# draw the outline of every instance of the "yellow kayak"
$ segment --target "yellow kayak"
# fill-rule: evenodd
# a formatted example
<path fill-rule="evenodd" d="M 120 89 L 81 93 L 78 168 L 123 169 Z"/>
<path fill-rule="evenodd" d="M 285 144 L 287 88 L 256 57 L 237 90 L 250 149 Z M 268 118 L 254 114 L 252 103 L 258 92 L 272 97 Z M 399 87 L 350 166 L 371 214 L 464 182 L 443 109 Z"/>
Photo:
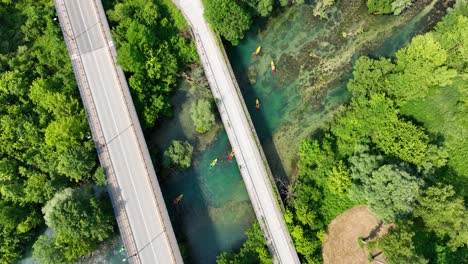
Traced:
<path fill-rule="evenodd" d="M 271 69 L 272 73 L 276 73 L 277 71 L 275 65 L 273 61 L 271 61 Z"/>
<path fill-rule="evenodd" d="M 173 200 L 173 205 L 177 205 L 182 199 L 183 198 L 183 194 L 179 195 L 176 199 Z"/>
<path fill-rule="evenodd" d="M 253 54 L 256 58 L 258 56 L 260 52 L 262 47 L 260 46 L 258 46 L 256 50 Z"/>
<path fill-rule="evenodd" d="M 215 166 L 216 166 L 218 159 L 217 158 L 213 160 L 210 165 L 211 168 Z"/>

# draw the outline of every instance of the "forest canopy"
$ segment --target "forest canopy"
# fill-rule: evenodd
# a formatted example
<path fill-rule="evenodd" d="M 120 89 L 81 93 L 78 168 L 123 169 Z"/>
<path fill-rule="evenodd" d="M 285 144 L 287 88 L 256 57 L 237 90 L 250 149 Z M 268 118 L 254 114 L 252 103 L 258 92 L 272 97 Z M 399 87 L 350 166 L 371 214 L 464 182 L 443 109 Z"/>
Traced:
<path fill-rule="evenodd" d="M 468 212 L 466 208 L 468 180 L 467 168 L 463 158 L 468 153 L 466 131 L 468 127 L 467 87 L 466 82 L 468 44 L 468 4 L 460 4 L 441 20 L 433 31 L 413 38 L 410 44 L 397 52 L 394 59 L 361 57 L 354 65 L 353 79 L 347 83 L 352 95 L 351 103 L 341 108 L 334 122 L 319 132 L 315 138 L 305 140 L 299 147 L 299 179 L 289 187 L 293 192 L 288 199 L 286 221 L 298 253 L 304 263 L 316 263 L 321 261 L 321 247 L 324 233 L 331 220 L 341 213 L 357 204 L 366 204 L 372 212 L 387 223 L 395 223 L 395 228 L 378 243 L 390 263 L 463 263 L 468 261 Z"/>
<path fill-rule="evenodd" d="M 99 176 L 101 185 L 106 183 L 100 176 L 96 153 L 78 91 L 68 54 L 59 25 L 54 19 L 55 9 L 52 0 L 0 1 L 0 10 L 0 118 L 0 263 L 12 263 L 22 255 L 29 245 L 35 241 L 46 225 L 58 232 L 56 237 L 42 237 L 34 248 L 45 248 L 49 250 L 34 254 L 50 259 L 57 257 L 54 252 L 63 252 L 64 263 L 93 251 L 96 244 L 114 234 L 114 223 L 112 211 L 106 197 L 94 198 L 88 187 L 95 184 L 95 176 Z M 77 206 L 71 210 L 61 207 L 51 207 L 43 212 L 41 209 L 59 194 L 64 192 L 71 187 L 74 194 L 83 192 L 88 194 L 86 199 L 78 195 L 67 196 L 66 202 Z M 43 217 L 46 212 L 52 215 L 64 215 L 63 221 L 44 221 Z M 75 214 L 87 214 L 86 226 L 81 224 Z M 101 229 L 99 237 L 92 237 L 96 228 Z M 69 227 L 73 227 L 73 235 L 70 235 Z M 84 235 L 76 238 L 75 233 Z"/>
<path fill-rule="evenodd" d="M 107 12 L 112 28 L 113 37 L 117 44 L 118 56 L 118 63 L 126 73 L 128 80 L 133 100 L 143 127 L 148 128 L 154 127 L 159 119 L 172 114 L 169 96 L 183 67 L 197 60 L 196 50 L 192 42 L 181 33 L 187 30 L 187 26 L 183 21 L 182 15 L 175 10 L 173 5 L 169 1 L 121 0 L 116 0 L 112 9 Z"/>
<path fill-rule="evenodd" d="M 92 140 L 59 23 L 54 19 L 56 15 L 53 0 L 24 1 L 0 1 L 0 114 L 0 234 L 0 263 L 11 263 L 18 259 L 35 240 L 33 256 L 43 262 L 58 263 L 68 263 L 93 251 L 99 242 L 110 238 L 116 230 L 113 216 L 107 194 L 97 195 L 92 191 L 91 186 L 106 186 L 104 170 L 99 167 L 94 144 Z M 153 127 L 162 116 L 170 115 L 169 95 L 182 68 L 187 64 L 197 60 L 196 50 L 185 32 L 187 24 L 170 1 L 141 1 L 107 1 L 113 8 L 109 12 L 119 53 L 118 61 L 126 72 L 140 120 L 145 127 Z M 54 230 L 55 235 L 40 235 L 46 226 Z"/>

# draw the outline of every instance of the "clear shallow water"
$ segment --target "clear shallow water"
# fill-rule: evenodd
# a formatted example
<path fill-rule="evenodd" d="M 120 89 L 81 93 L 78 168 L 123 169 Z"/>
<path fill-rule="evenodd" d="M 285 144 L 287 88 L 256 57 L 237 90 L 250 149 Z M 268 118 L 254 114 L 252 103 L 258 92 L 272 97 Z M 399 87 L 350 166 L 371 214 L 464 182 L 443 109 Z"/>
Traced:
<path fill-rule="evenodd" d="M 296 172 L 297 148 L 301 140 L 309 136 L 330 121 L 338 107 L 349 100 L 349 94 L 346 88 L 346 83 L 352 76 L 352 63 L 363 54 L 373 57 L 390 56 L 401 47 L 407 44 L 414 35 L 428 29 L 432 24 L 427 19 L 429 13 L 434 13 L 434 1 L 421 1 L 401 16 L 373 16 L 368 14 L 364 1 L 339 2 L 330 11 L 328 20 L 322 20 L 312 16 L 312 6 L 307 4 L 287 9 L 282 13 L 266 21 L 258 21 L 240 44 L 234 48 L 228 45 L 227 52 L 261 142 L 274 175 L 280 179 L 290 178 Z M 272 74 L 269 63 L 274 60 L 278 73 Z M 253 57 L 252 53 L 261 44 L 262 50 L 258 57 Z M 255 101 L 258 97 L 261 103 L 261 111 L 255 111 Z"/>
<path fill-rule="evenodd" d="M 194 99 L 187 91 L 187 84 L 183 82 L 173 100 L 175 108 L 175 116 L 172 120 L 165 122 L 157 132 L 152 135 L 149 145 L 156 147 L 162 151 L 167 148 L 171 140 L 188 140 L 195 148 L 191 167 L 187 170 L 167 172 L 163 175 L 159 175 L 162 190 L 175 232 L 182 251 L 187 257 L 187 263 L 214 263 L 217 255 L 223 252 L 237 249 L 245 239 L 244 231 L 254 222 L 255 216 L 235 159 L 229 161 L 228 157 L 231 149 L 227 136 L 219 120 L 215 128 L 205 135 L 200 135 L 194 131 L 189 112 L 190 105 Z M 185 195 L 179 204 L 173 206 L 172 201 L 181 194 Z M 210 164 L 215 158 L 219 159 L 215 168 L 210 168 Z"/>

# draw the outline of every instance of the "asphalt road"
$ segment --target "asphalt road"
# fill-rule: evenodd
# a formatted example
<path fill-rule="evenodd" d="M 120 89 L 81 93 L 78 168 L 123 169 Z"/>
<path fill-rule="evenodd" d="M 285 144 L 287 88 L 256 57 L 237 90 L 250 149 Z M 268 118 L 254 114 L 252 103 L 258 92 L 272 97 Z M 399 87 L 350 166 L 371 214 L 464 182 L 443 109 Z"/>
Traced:
<path fill-rule="evenodd" d="M 115 50 L 100 0 L 55 0 L 60 23 L 65 37 L 84 104 L 102 165 L 105 169 L 108 178 L 112 201 L 129 259 L 130 263 L 183 263 L 179 250 L 155 174 L 128 89 L 126 81 L 120 68 L 115 65 Z"/>
<path fill-rule="evenodd" d="M 261 226 L 275 262 L 287 264 L 300 263 L 298 257 L 287 229 L 280 209 L 278 197 L 275 192 L 276 188 L 269 177 L 271 173 L 254 129 L 244 102 L 229 64 L 223 50 L 218 45 L 214 34 L 203 17 L 203 8 L 201 0 L 173 0 L 185 16 L 192 28 L 196 41 L 197 49 L 203 64 L 213 95 L 220 100 L 218 108 L 230 141 L 235 153 L 237 161 L 258 220 Z M 248 102 L 253 104 L 256 102 Z"/>

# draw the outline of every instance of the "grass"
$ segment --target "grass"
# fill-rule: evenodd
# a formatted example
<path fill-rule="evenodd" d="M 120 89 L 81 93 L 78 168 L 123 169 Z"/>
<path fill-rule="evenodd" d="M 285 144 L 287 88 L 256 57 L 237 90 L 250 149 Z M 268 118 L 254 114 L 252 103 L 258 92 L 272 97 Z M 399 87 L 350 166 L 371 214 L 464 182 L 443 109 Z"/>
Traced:
<path fill-rule="evenodd" d="M 465 160 L 468 152 L 468 109 L 465 103 L 461 102 L 462 95 L 467 93 L 466 81 L 459 77 L 450 86 L 433 89 L 427 97 L 411 101 L 401 107 L 402 114 L 412 117 L 423 124 L 427 128 L 429 133 L 433 136 L 433 139 L 446 148 L 451 159 L 447 162 L 449 166 L 457 176 L 454 177 L 466 183 L 468 179 L 468 164 Z"/>

